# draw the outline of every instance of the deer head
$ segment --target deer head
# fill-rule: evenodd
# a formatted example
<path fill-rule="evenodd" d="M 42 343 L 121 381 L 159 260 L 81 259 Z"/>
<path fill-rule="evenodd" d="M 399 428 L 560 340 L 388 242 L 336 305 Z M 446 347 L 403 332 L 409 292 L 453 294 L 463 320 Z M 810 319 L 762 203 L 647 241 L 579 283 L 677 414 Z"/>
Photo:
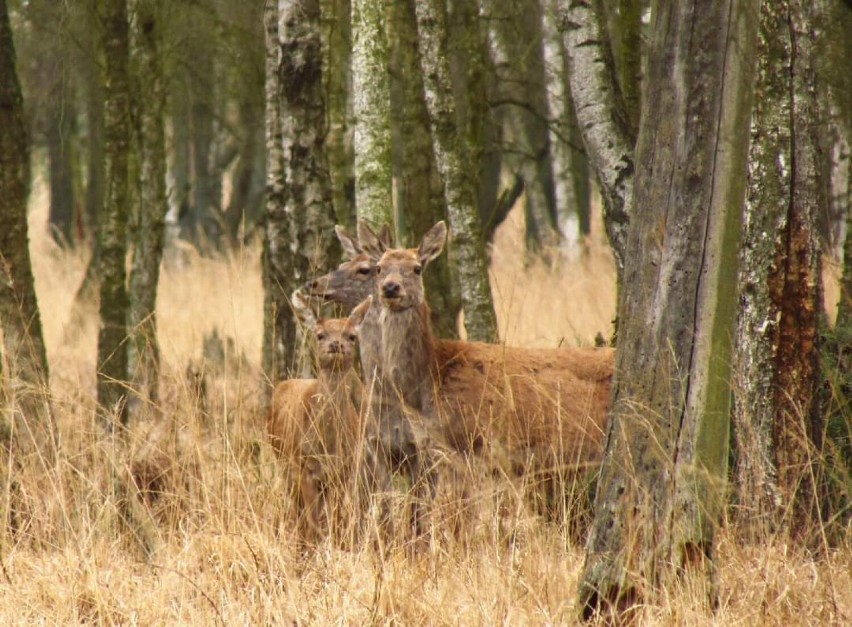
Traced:
<path fill-rule="evenodd" d="M 298 289 L 292 295 L 291 300 L 295 312 L 314 336 L 316 356 L 321 369 L 347 370 L 353 366 L 355 351 L 359 328 L 372 304 L 372 294 L 356 306 L 347 318 L 331 319 L 317 318 L 303 294 Z"/>
<path fill-rule="evenodd" d="M 307 283 L 305 289 L 310 296 L 320 298 L 327 302 L 336 302 L 352 309 L 376 291 L 375 271 L 375 259 L 363 248 L 356 237 L 348 232 L 338 224 L 334 229 L 348 260 L 342 263 L 334 270 Z M 392 235 L 388 225 L 384 224 L 377 235 L 365 223 L 365 227 L 370 230 L 370 241 L 383 250 L 392 247 Z"/>
<path fill-rule="evenodd" d="M 417 248 L 405 249 L 390 248 L 382 246 L 382 242 L 368 229 L 362 229 L 359 222 L 359 235 L 362 247 L 373 257 L 381 250 L 375 269 L 379 298 L 383 306 L 393 311 L 403 310 L 424 304 L 424 292 L 422 278 L 422 272 L 426 265 L 440 255 L 444 247 L 447 234 L 446 224 L 441 220 L 425 234 Z"/>

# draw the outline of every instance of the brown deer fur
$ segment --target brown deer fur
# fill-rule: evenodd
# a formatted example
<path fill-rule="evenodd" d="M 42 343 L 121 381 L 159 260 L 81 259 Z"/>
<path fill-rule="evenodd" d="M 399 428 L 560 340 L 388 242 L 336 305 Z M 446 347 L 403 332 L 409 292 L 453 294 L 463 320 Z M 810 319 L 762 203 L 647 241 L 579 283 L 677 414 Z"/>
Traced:
<path fill-rule="evenodd" d="M 357 331 L 371 305 L 371 296 L 354 309 L 348 318 L 317 320 L 297 292 L 293 297 L 294 308 L 313 333 L 318 370 L 318 379 L 293 379 L 282 381 L 274 390 L 267 425 L 267 431 L 274 448 L 293 479 L 294 495 L 302 511 L 300 518 L 303 535 L 315 540 L 327 526 L 330 513 L 342 512 L 354 502 L 353 497 L 360 498 L 365 488 L 365 459 L 361 456 L 366 428 L 361 403 L 362 382 L 353 368 Z"/>
<path fill-rule="evenodd" d="M 415 335 L 421 342 L 428 338 L 433 364 L 419 372 L 429 373 L 438 401 L 437 415 L 447 442 L 461 452 L 486 450 L 506 461 L 517 472 L 529 469 L 545 472 L 584 467 L 598 463 L 602 457 L 611 383 L 614 367 L 614 350 L 607 348 L 585 348 L 565 347 L 549 349 L 526 348 L 435 338 L 421 326 Z M 389 250 L 387 243 L 374 234 L 365 223 L 359 226 L 360 243 L 340 228 L 337 233 L 351 259 L 308 285 L 311 295 L 351 307 L 370 294 L 378 296 L 379 277 L 366 271 L 370 263 L 375 264 Z M 382 354 L 381 328 L 375 308 L 362 327 L 362 353 Z M 371 346 L 364 347 L 364 337 L 370 337 Z"/>

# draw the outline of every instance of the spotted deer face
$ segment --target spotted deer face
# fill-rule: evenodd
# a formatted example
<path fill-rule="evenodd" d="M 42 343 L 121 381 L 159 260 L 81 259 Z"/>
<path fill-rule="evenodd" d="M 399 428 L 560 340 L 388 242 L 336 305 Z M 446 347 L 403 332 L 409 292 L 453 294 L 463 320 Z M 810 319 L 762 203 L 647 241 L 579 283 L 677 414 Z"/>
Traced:
<path fill-rule="evenodd" d="M 316 356 L 320 369 L 346 370 L 352 367 L 357 350 L 358 331 L 364 319 L 372 304 L 372 294 L 353 309 L 352 313 L 346 318 L 317 319 L 302 293 L 297 290 L 291 298 L 296 313 L 314 335 Z"/>

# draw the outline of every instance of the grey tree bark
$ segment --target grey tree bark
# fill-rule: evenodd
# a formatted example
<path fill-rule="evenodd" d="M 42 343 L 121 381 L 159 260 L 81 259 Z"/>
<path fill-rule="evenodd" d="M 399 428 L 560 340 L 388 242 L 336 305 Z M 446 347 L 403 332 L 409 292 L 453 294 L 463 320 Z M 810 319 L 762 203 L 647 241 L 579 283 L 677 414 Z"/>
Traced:
<path fill-rule="evenodd" d="M 560 11 L 560 25 L 569 59 L 571 91 L 589 162 L 599 185 L 604 207 L 604 225 L 615 256 L 619 274 L 619 286 L 623 272 L 628 226 L 633 206 L 634 166 L 634 147 L 636 139 L 631 133 L 628 114 L 619 87 L 604 21 L 598 2 L 563 2 Z"/>
<path fill-rule="evenodd" d="M 390 93 L 387 62 L 388 57 L 385 27 L 385 3 L 381 0 L 352 0 L 352 85 L 354 128 L 354 155 L 355 201 L 358 216 L 377 228 L 385 223 L 393 225 L 392 190 L 392 160 L 390 118 Z"/>
<path fill-rule="evenodd" d="M 338 221 L 351 232 L 355 231 L 356 221 L 353 136 L 352 79 L 351 65 L 352 57 L 352 9 L 351 0 L 325 0 L 322 11 L 326 16 L 325 22 L 326 59 L 325 68 L 328 120 L 328 133 L 325 144 L 328 157 L 334 207 Z"/>
<path fill-rule="evenodd" d="M 416 246 L 422 235 L 438 221 L 447 219 L 442 182 L 435 163 L 421 73 L 414 3 L 409 0 L 387 3 L 387 27 L 390 57 L 391 114 L 394 156 L 393 160 L 396 228 L 398 244 L 405 246 Z M 430 305 L 432 328 L 439 337 L 458 337 L 457 322 L 460 304 L 452 284 L 451 267 L 447 256 L 442 256 L 431 263 L 429 272 L 424 275 L 426 295 Z"/>
<path fill-rule="evenodd" d="M 496 105 L 504 108 L 504 159 L 524 181 L 526 202 L 525 206 L 527 246 L 533 250 L 558 244 L 559 237 L 548 121 L 548 105 L 542 35 L 542 7 L 540 2 L 520 2 L 497 0 L 490 3 L 491 18 L 492 47 L 498 83 Z"/>
<path fill-rule="evenodd" d="M 13 414 L 30 423 L 34 430 L 40 425 L 47 425 L 49 418 L 44 398 L 48 394 L 49 372 L 31 266 L 27 225 L 27 203 L 30 187 L 30 144 L 24 114 L 22 93 L 15 65 L 16 57 L 6 0 L 0 0 L 0 326 L 3 338 L 1 357 L 5 356 L 8 379 L 7 399 L 17 405 Z M 0 358 L 0 370 L 4 364 Z"/>
<path fill-rule="evenodd" d="M 164 245 L 164 221 L 167 208 L 165 181 L 166 161 L 164 129 L 162 123 L 165 105 L 161 51 L 162 43 L 161 0 L 138 0 L 135 4 L 134 35 L 134 63 L 136 79 L 137 137 L 140 166 L 139 185 L 140 196 L 133 232 L 134 246 L 130 285 L 129 325 L 132 338 L 129 357 L 129 370 L 134 391 L 143 400 L 140 409 L 155 407 L 159 399 L 158 386 L 160 355 L 157 333 L 156 303 L 160 264 Z"/>
<path fill-rule="evenodd" d="M 282 291 L 274 308 L 270 309 L 274 342 L 284 362 L 274 362 L 268 373 L 275 379 L 281 376 L 283 367 L 305 366 L 303 351 L 297 349 L 294 318 L 285 297 L 315 273 L 336 265 L 340 254 L 338 241 L 334 235 L 335 218 L 331 198 L 331 186 L 323 144 L 326 133 L 322 78 L 322 48 L 318 0 L 282 0 L 278 3 L 277 36 L 267 27 L 268 36 L 280 49 L 277 53 L 269 47 L 268 54 L 276 55 L 277 67 L 266 67 L 277 74 L 278 85 L 267 84 L 268 115 L 279 115 L 279 130 L 272 128 L 273 121 L 268 120 L 267 140 L 270 160 L 280 155 L 282 169 L 277 173 L 277 164 L 270 162 L 271 187 L 268 201 L 266 262 L 270 269 L 265 286 L 267 291 Z M 269 144 L 278 138 L 281 142 L 281 148 Z M 276 94 L 269 92 L 277 87 Z"/>
<path fill-rule="evenodd" d="M 621 620 L 663 586 L 671 585 L 678 574 L 690 574 L 715 604 L 714 537 L 724 504 L 729 416 L 731 343 L 736 311 L 735 285 L 748 139 L 742 131 L 750 115 L 756 21 L 752 3 L 658 2 L 654 4 L 647 90 L 643 96 L 642 121 L 636 155 L 635 200 L 643 213 L 631 222 L 627 241 L 613 397 L 606 449 L 595 501 L 595 513 L 579 587 L 579 607 L 586 618 L 598 612 L 612 612 Z"/>
<path fill-rule="evenodd" d="M 423 0 L 415 3 L 421 61 L 427 107 L 429 113 L 435 157 L 443 181 L 448 215 L 452 236 L 450 252 L 458 276 L 468 338 L 473 340 L 492 341 L 497 338 L 496 316 L 491 295 L 481 225 L 476 208 L 477 182 L 464 143 L 460 141 L 448 61 L 447 44 L 447 27 L 445 5 L 438 0 Z"/>
<path fill-rule="evenodd" d="M 739 276 L 740 312 L 737 328 L 737 390 L 734 418 L 737 439 L 738 519 L 744 532 L 758 539 L 781 530 L 802 537 L 813 530 L 817 508 L 817 484 L 823 424 L 819 395 L 821 385 L 819 321 L 822 313 L 821 262 L 817 223 L 819 209 L 827 205 L 821 175 L 817 130 L 819 126 L 814 69 L 813 4 L 796 0 L 763 3 L 760 16 L 759 62 L 749 161 L 749 184 Z"/>
<path fill-rule="evenodd" d="M 104 412 L 108 428 L 113 427 L 112 419 L 117 419 L 122 425 L 127 423 L 126 390 L 128 375 L 127 329 L 128 297 L 125 285 L 126 277 L 125 263 L 127 248 L 127 210 L 129 198 L 128 175 L 128 159 L 131 135 L 130 121 L 129 60 L 129 30 L 125 0 L 102 0 L 101 6 L 104 24 L 103 43 L 105 62 L 105 185 L 105 196 L 98 223 L 98 274 L 100 281 L 100 325 L 98 337 L 98 402 Z"/>

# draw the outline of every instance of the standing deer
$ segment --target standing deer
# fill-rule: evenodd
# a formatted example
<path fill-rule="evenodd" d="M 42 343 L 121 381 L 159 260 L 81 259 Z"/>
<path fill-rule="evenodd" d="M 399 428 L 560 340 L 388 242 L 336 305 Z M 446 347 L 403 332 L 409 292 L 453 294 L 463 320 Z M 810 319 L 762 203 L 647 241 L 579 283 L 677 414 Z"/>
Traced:
<path fill-rule="evenodd" d="M 316 540 L 329 525 L 329 518 L 334 515 L 358 513 L 372 483 L 383 483 L 381 470 L 365 453 L 365 436 L 369 437 L 362 397 L 361 382 L 353 367 L 358 330 L 372 305 L 372 295 L 354 308 L 347 319 L 317 319 L 298 290 L 291 298 L 294 309 L 313 334 L 315 352 L 318 368 L 317 379 L 293 379 L 281 381 L 274 391 L 266 430 L 279 457 L 294 477 L 294 494 L 301 511 L 302 531 L 306 539 Z"/>
<path fill-rule="evenodd" d="M 430 337 L 434 362 L 420 373 L 431 379 L 436 391 L 443 439 L 461 452 L 478 452 L 484 448 L 500 457 L 516 474 L 529 469 L 548 482 L 553 474 L 564 476 L 564 469 L 582 470 L 597 465 L 601 460 L 614 363 L 614 351 L 610 349 L 564 347 L 549 349 L 534 349 Z M 351 307 L 372 292 L 380 301 L 379 284 L 382 276 L 370 271 L 390 249 L 387 241 L 374 233 L 366 223 L 359 223 L 359 242 L 339 227 L 336 232 L 351 259 L 307 286 L 312 295 Z M 371 338 L 369 347 L 361 346 L 362 353 L 382 354 L 381 331 L 378 312 L 385 310 L 374 307 L 364 326 L 362 336 Z"/>

